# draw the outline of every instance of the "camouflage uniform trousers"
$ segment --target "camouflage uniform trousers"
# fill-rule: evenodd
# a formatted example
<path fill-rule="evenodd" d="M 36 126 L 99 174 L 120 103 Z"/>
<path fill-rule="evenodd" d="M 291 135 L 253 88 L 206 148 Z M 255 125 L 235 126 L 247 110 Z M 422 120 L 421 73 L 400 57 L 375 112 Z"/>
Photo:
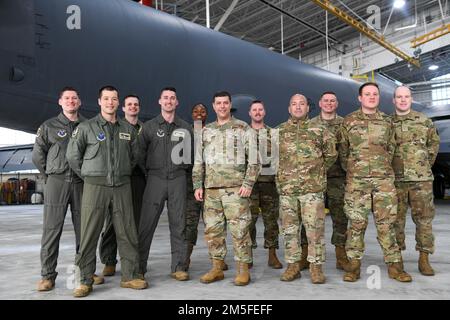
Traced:
<path fill-rule="evenodd" d="M 305 231 L 308 244 L 308 254 L 307 259 L 310 263 L 317 264 L 323 264 L 325 260 L 324 221 L 325 217 L 324 204 L 324 196 L 322 192 L 316 193 L 309 193 L 302 195 L 290 195 L 288 196 L 280 195 L 280 206 L 281 232 L 284 238 L 285 252 L 285 261 L 288 263 L 294 263 L 301 260 L 301 246 L 299 233 L 302 223 L 305 227 Z"/>
<path fill-rule="evenodd" d="M 337 177 L 333 178 L 327 178 L 327 192 L 328 206 L 330 213 L 333 225 L 333 231 L 331 241 L 332 244 L 336 246 L 345 246 L 347 236 L 346 235 L 347 233 L 348 219 L 344 211 L 345 182 L 345 177 Z"/>
<path fill-rule="evenodd" d="M 225 239 L 227 227 L 230 230 L 233 242 L 235 260 L 246 263 L 252 263 L 252 255 L 251 240 L 249 232 L 249 228 L 251 221 L 251 215 L 249 207 L 249 199 L 240 197 L 239 192 L 240 187 L 234 187 L 230 188 L 215 188 L 205 189 L 204 220 L 206 225 L 205 230 L 205 239 L 207 243 L 210 258 L 224 261 L 227 251 Z"/>
<path fill-rule="evenodd" d="M 328 203 L 328 210 L 329 208 L 333 226 L 333 231 L 331 241 L 332 244 L 336 246 L 345 246 L 347 235 L 348 219 L 344 211 L 345 180 L 345 177 L 336 177 L 332 178 L 327 178 L 327 190 L 326 195 Z M 301 236 L 301 245 L 307 245 L 307 239 L 305 229 L 302 225 Z"/>
<path fill-rule="evenodd" d="M 434 237 L 432 233 L 432 221 L 435 215 L 435 209 L 433 199 L 432 181 L 414 182 L 397 182 L 396 180 L 395 185 L 397 190 L 398 202 L 398 206 L 397 219 L 395 223 L 395 227 L 397 242 L 401 250 L 405 250 L 405 231 L 406 215 L 409 203 L 411 210 L 411 215 L 416 227 L 416 232 L 415 236 L 416 242 L 416 250 L 425 252 L 430 254 L 434 253 Z"/>
<path fill-rule="evenodd" d="M 368 216 L 373 211 L 377 234 L 377 239 L 383 251 L 385 263 L 401 262 L 401 253 L 396 240 L 394 225 L 397 213 L 397 195 L 393 179 L 389 178 L 354 178 L 347 181 L 346 189 L 344 210 L 349 220 L 348 236 L 346 246 L 347 256 L 352 259 L 362 259 L 364 252 L 364 237 L 368 222 Z"/>
<path fill-rule="evenodd" d="M 264 224 L 264 248 L 278 248 L 278 243 L 279 227 L 277 222 L 279 214 L 279 197 L 277 191 L 275 182 L 257 182 L 253 188 L 250 200 L 250 207 L 252 219 L 250 227 L 250 234 L 252 241 L 252 247 L 257 248 L 256 233 L 256 223 L 259 215 L 261 212 Z"/>
<path fill-rule="evenodd" d="M 203 204 L 195 199 L 192 180 L 192 175 L 188 174 L 187 179 L 187 191 L 186 214 L 186 225 L 185 236 L 188 243 L 195 246 L 197 241 L 198 235 L 198 226 L 203 207 Z"/>

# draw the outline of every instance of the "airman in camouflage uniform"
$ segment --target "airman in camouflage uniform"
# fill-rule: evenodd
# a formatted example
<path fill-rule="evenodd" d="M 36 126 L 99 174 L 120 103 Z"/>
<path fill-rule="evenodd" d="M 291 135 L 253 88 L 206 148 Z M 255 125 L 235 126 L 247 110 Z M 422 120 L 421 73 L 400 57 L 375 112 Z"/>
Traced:
<path fill-rule="evenodd" d="M 344 212 L 345 176 L 345 172 L 342 168 L 339 161 L 336 161 L 327 172 L 327 186 L 326 195 L 333 225 L 333 232 L 331 242 L 335 247 L 336 259 L 336 268 L 342 269 L 348 262 L 345 250 L 346 236 L 348 220 Z M 323 125 L 335 135 L 338 144 L 340 140 L 340 127 L 344 119 L 335 113 L 338 106 L 338 101 L 335 92 L 324 92 L 319 101 L 319 106 L 321 110 L 320 114 L 311 120 L 311 122 Z"/>
<path fill-rule="evenodd" d="M 368 222 L 368 215 L 373 212 L 378 235 L 378 239 L 384 254 L 384 259 L 388 266 L 389 277 L 402 282 L 408 282 L 412 279 L 403 269 L 401 253 L 396 241 L 394 226 L 397 212 L 397 197 L 394 182 L 394 174 L 391 164 L 395 148 L 395 137 L 391 118 L 387 115 L 378 110 L 379 100 L 379 90 L 377 84 L 368 82 L 362 85 L 359 90 L 360 109 L 346 116 L 342 125 L 342 139 L 339 152 L 342 166 L 347 172 L 346 188 L 344 209 L 350 222 L 346 247 L 349 263 L 345 269 L 344 281 L 354 282 L 360 278 L 360 270 L 361 262 L 364 252 L 364 236 Z"/>
<path fill-rule="evenodd" d="M 322 125 L 312 123 L 308 118 L 309 107 L 305 96 L 297 94 L 291 97 L 289 107 L 290 119 L 279 126 L 279 138 L 280 144 L 278 169 L 276 177 L 277 188 L 280 196 L 280 211 L 281 227 L 285 245 L 285 259 L 288 264 L 286 271 L 281 275 L 281 281 L 292 281 L 300 276 L 300 261 L 302 252 L 299 233 L 302 223 L 305 227 L 308 244 L 308 260 L 310 264 L 311 279 L 313 283 L 325 283 L 325 277 L 322 271 L 322 265 L 325 261 L 324 222 L 325 215 L 324 208 L 324 192 L 326 188 L 326 172 L 337 159 L 336 144 L 334 135 Z"/>
<path fill-rule="evenodd" d="M 395 174 L 395 183 L 398 199 L 398 211 L 395 226 L 397 242 L 401 250 L 405 250 L 405 226 L 408 203 L 411 207 L 411 214 L 416 227 L 416 250 L 420 251 L 419 260 L 419 271 L 424 275 L 434 275 L 434 271 L 429 263 L 428 255 L 434 253 L 434 237 L 432 233 L 432 223 L 435 213 L 432 185 L 433 177 L 431 168 L 437 156 L 440 140 L 432 121 L 423 114 L 411 109 L 412 98 L 410 90 L 404 86 L 399 86 L 394 93 L 395 113 L 393 117 L 397 146 L 394 156 L 393 167 Z"/>
<path fill-rule="evenodd" d="M 250 233 L 252 241 L 252 248 L 257 248 L 256 235 L 256 223 L 260 213 L 264 223 L 264 248 L 269 249 L 268 258 L 268 265 L 275 269 L 281 269 L 282 265 L 276 255 L 276 249 L 278 249 L 278 239 L 279 229 L 277 221 L 279 214 L 279 197 L 276 189 L 275 178 L 275 169 L 272 165 L 271 156 L 271 151 L 272 129 L 264 124 L 265 110 L 263 102 L 255 99 L 251 104 L 249 112 L 251 120 L 251 126 L 258 134 L 257 139 L 258 149 L 260 153 L 262 165 L 262 170 L 254 187 L 250 198 L 251 202 L 250 206 L 252 217 L 252 222 L 250 226 Z"/>
<path fill-rule="evenodd" d="M 222 269 L 223 261 L 227 252 L 225 240 L 226 236 L 226 222 L 232 236 L 235 256 L 234 258 L 237 262 L 237 275 L 234 281 L 236 285 L 247 285 L 250 281 L 250 276 L 247 265 L 252 262 L 252 252 L 249 228 L 251 221 L 251 216 L 249 208 L 249 197 L 260 170 L 256 147 L 256 135 L 247 124 L 231 116 L 231 95 L 227 92 L 219 92 L 214 95 L 213 106 L 217 116 L 217 121 L 209 124 L 200 133 L 196 132 L 196 147 L 195 162 L 193 170 L 193 185 L 195 192 L 195 196 L 198 201 L 205 201 L 204 206 L 205 236 L 208 246 L 209 254 L 213 261 L 213 268 L 200 278 L 201 282 L 206 283 L 222 280 L 224 276 Z"/>

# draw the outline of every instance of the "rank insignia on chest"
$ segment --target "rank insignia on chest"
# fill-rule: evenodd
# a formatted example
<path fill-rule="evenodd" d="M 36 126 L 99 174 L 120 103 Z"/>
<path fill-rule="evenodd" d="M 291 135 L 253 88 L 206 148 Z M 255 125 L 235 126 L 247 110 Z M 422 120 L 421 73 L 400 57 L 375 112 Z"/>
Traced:
<path fill-rule="evenodd" d="M 106 138 L 105 134 L 103 132 L 99 132 L 101 133 L 98 133 L 97 137 L 96 137 L 98 141 L 104 141 Z"/>
<path fill-rule="evenodd" d="M 164 137 L 165 133 L 164 130 L 160 129 L 157 131 L 157 136 L 160 137 Z"/>
<path fill-rule="evenodd" d="M 131 135 L 128 133 L 119 133 L 119 139 L 126 140 L 131 140 Z"/>
<path fill-rule="evenodd" d="M 79 128 L 78 127 L 74 130 L 76 131 L 73 131 L 72 136 L 72 138 L 75 138 L 78 132 Z"/>
<path fill-rule="evenodd" d="M 67 136 L 67 131 L 62 129 L 63 130 L 58 130 L 57 133 L 58 137 L 63 138 Z"/>

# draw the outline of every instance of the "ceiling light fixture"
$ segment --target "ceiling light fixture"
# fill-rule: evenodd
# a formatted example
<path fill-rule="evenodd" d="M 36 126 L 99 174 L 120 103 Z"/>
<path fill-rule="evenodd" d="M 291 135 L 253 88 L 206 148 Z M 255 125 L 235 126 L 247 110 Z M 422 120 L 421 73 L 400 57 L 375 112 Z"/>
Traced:
<path fill-rule="evenodd" d="M 395 8 L 398 9 L 402 8 L 405 4 L 405 0 L 395 0 L 393 5 L 394 5 Z"/>
<path fill-rule="evenodd" d="M 434 71 L 438 69 L 440 67 L 436 65 L 430 65 L 428 68 L 429 70 Z"/>

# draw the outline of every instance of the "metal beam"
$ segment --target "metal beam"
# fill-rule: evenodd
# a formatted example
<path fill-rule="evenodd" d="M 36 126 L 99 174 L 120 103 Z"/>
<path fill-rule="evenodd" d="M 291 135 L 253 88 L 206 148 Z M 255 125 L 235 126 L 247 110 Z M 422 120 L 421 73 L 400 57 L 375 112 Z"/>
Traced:
<path fill-rule="evenodd" d="M 265 0 L 258 0 L 261 2 L 265 4 L 275 10 L 285 15 L 298 22 L 304 26 L 314 31 L 324 37 L 326 37 L 326 35 L 324 32 L 308 23 L 294 16 L 288 12 L 276 6 Z M 329 39 L 333 41 L 335 43 L 342 44 L 342 42 L 333 37 L 329 37 Z"/>
<path fill-rule="evenodd" d="M 222 26 L 224 23 L 228 18 L 232 11 L 233 11 L 239 0 L 233 0 L 233 1 L 226 11 L 217 24 L 214 29 L 215 31 L 219 31 Z"/>
<path fill-rule="evenodd" d="M 414 48 L 428 42 L 438 38 L 446 34 L 450 33 L 450 24 L 446 24 L 438 28 L 419 37 L 414 38 L 411 42 L 411 47 Z"/>
<path fill-rule="evenodd" d="M 412 57 L 402 51 L 390 43 L 385 40 L 383 36 L 381 36 L 371 29 L 347 14 L 340 9 L 331 4 L 328 0 L 311 0 L 311 1 L 334 15 L 341 20 L 355 28 L 372 40 L 393 53 L 404 60 L 415 66 L 419 68 L 420 64 L 419 60 Z"/>

